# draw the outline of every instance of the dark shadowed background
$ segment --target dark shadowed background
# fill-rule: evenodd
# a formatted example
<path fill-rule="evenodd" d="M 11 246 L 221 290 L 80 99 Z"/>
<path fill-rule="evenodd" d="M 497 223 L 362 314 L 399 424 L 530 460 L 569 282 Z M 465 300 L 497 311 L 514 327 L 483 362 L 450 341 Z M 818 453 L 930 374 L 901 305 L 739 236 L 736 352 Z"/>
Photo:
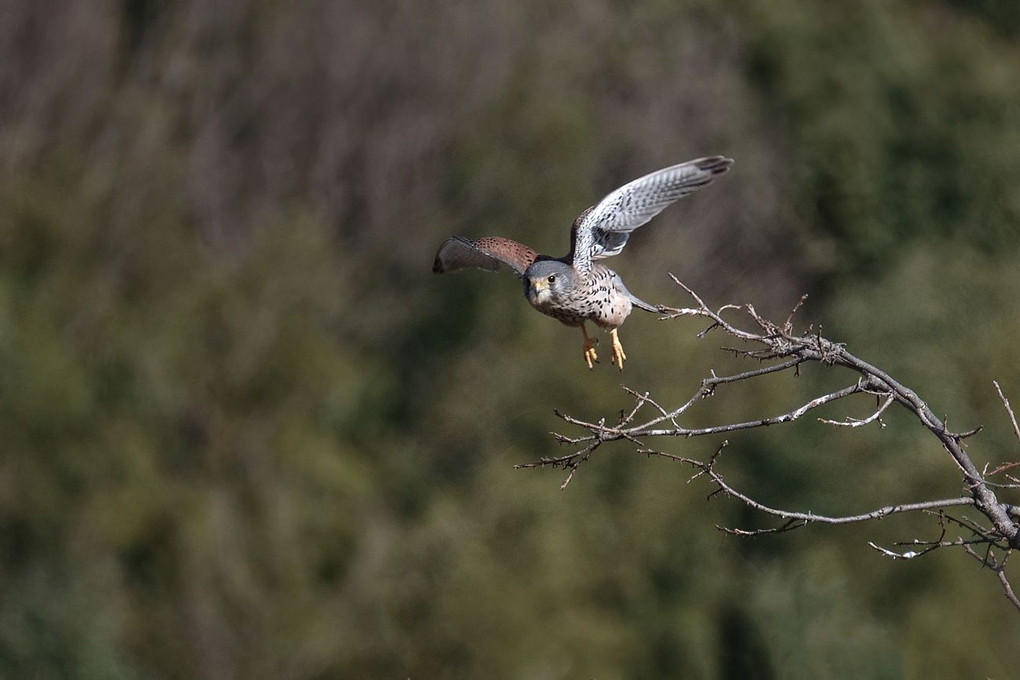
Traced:
<path fill-rule="evenodd" d="M 798 317 L 904 381 L 961 429 L 986 426 L 969 448 L 978 466 L 1018 458 L 1018 446 L 991 380 L 1020 403 L 1020 268 L 1020 8 L 1005 0 L 670 1 L 398 0 L 0 1 L 0 678 L 21 678 L 898 678 L 1015 676 L 1020 620 L 993 577 L 959 551 L 894 563 L 866 545 L 938 536 L 937 523 L 923 516 L 744 540 L 717 532 L 715 524 L 755 526 L 762 521 L 668 462 L 635 457 L 626 447 L 601 449 L 562 492 L 560 471 L 514 471 L 513 464 L 563 452 L 547 432 L 565 428 L 552 411 L 608 419 L 631 405 L 620 383 L 677 407 L 709 372 L 745 368 L 694 320 L 663 322 L 637 311 L 621 331 L 630 359 L 622 376 L 606 362 L 588 372 L 577 333 L 529 309 L 514 278 L 474 272 L 438 277 L 429 272 L 436 247 L 450 234 L 511 236 L 557 256 L 566 252 L 571 219 L 613 187 L 658 167 L 714 153 L 737 159 L 732 173 L 665 212 L 612 263 L 637 295 L 654 303 L 687 304 L 666 274 L 673 271 L 714 305 L 749 302 L 781 320 L 804 292 L 811 295 Z M 947 454 L 907 416 L 889 413 L 886 428 L 838 430 L 813 422 L 730 438 L 726 478 L 771 504 L 818 512 L 855 512 L 962 492 Z M 736 421 L 788 410 L 834 380 L 815 367 L 754 390 L 734 388 L 705 403 L 690 422 Z M 708 455 L 719 441 L 665 442 L 679 454 Z"/>

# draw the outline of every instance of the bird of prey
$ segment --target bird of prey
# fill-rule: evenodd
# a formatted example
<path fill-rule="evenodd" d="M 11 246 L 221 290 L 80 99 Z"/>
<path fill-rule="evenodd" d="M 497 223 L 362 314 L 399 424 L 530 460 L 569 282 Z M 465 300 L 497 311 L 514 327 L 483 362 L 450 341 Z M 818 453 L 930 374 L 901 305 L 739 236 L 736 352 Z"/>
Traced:
<path fill-rule="evenodd" d="M 583 337 L 583 357 L 590 369 L 597 360 L 596 339 L 588 335 L 584 322 L 589 321 L 610 332 L 612 343 L 611 360 L 622 371 L 626 356 L 616 331 L 635 307 L 657 314 L 660 309 L 638 298 L 629 291 L 618 274 L 598 261 L 622 252 L 632 231 L 642 226 L 678 199 L 704 186 L 729 169 L 733 161 L 723 156 L 711 156 L 660 169 L 630 182 L 610 193 L 575 219 L 571 233 L 571 247 L 568 255 L 558 258 L 540 254 L 528 246 L 504 237 L 494 236 L 473 239 L 455 235 L 440 245 L 432 270 L 441 273 L 472 267 L 497 272 L 500 262 L 513 270 L 523 281 L 525 295 L 533 307 L 569 326 L 580 327 Z"/>

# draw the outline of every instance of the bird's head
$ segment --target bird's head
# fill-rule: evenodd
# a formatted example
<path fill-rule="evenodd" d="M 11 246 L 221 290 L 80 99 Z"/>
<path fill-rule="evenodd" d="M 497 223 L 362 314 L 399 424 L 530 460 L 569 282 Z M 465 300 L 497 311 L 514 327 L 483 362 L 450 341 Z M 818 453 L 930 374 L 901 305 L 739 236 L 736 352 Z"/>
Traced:
<path fill-rule="evenodd" d="M 554 301 L 564 299 L 574 287 L 575 272 L 570 266 L 559 260 L 537 260 L 525 272 L 523 277 L 525 293 L 533 306 L 544 306 Z"/>

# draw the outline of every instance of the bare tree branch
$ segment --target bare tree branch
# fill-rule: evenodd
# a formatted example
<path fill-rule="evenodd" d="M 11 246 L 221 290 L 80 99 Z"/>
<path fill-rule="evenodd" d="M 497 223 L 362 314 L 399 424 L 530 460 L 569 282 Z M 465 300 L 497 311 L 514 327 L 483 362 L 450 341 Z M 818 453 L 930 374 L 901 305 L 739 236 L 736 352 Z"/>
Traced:
<path fill-rule="evenodd" d="M 759 502 L 729 485 L 721 474 L 716 471 L 715 464 L 721 451 L 729 442 L 724 441 L 719 450 L 709 461 L 703 462 L 669 453 L 650 449 L 638 449 L 637 453 L 652 456 L 656 456 L 691 465 L 701 470 L 696 476 L 706 475 L 718 488 L 714 493 L 722 492 L 726 495 L 739 500 L 749 507 L 769 515 L 798 523 L 796 527 L 784 525 L 783 531 L 815 522 L 826 524 L 843 524 L 878 519 L 896 513 L 938 509 L 976 504 L 972 497 L 960 497 L 911 503 L 903 503 L 887 506 L 865 513 L 841 516 L 830 516 L 807 512 L 800 512 L 776 509 Z M 750 531 L 725 528 L 723 530 L 744 535 L 758 533 L 773 533 L 775 529 Z"/>
<path fill-rule="evenodd" d="M 1014 591 L 1005 573 L 1005 568 L 1011 552 L 1007 551 L 1000 561 L 990 547 L 984 556 L 980 555 L 971 548 L 970 545 L 963 545 L 964 551 L 980 563 L 985 567 L 991 569 L 996 575 L 1004 591 L 1005 596 L 1020 612 L 1020 601 Z"/>
<path fill-rule="evenodd" d="M 819 419 L 820 422 L 831 425 L 836 426 L 859 427 L 868 424 L 877 420 L 882 428 L 886 426 L 879 416 L 894 402 L 894 397 L 891 393 L 886 395 L 886 400 L 872 415 L 867 418 L 862 420 L 849 417 L 842 421 L 837 421 L 826 419 Z"/>
<path fill-rule="evenodd" d="M 993 380 L 993 383 L 997 391 L 999 396 L 1002 401 L 1011 421 L 1014 433 L 1020 442 L 1020 425 L 1018 425 L 1018 421 L 1009 401 L 1003 392 L 998 382 Z"/>
<path fill-rule="evenodd" d="M 897 544 L 899 548 L 910 546 L 918 550 L 891 550 L 870 542 L 871 548 L 892 559 L 912 559 L 943 548 L 962 548 L 996 574 L 1009 600 L 1020 610 L 1005 570 L 1009 555 L 1020 546 L 1020 506 L 999 501 L 994 490 L 1020 487 L 1020 479 L 1011 473 L 1020 462 L 1002 463 L 991 472 L 978 470 L 962 442 L 982 431 L 980 426 L 962 432 L 949 429 L 947 417 L 939 418 L 917 394 L 883 370 L 848 352 L 844 345 L 822 337 L 820 328 L 797 334 L 792 321 L 805 300 L 802 296 L 781 326 L 760 315 L 752 305 L 724 305 L 713 311 L 699 295 L 671 274 L 672 278 L 697 304 L 688 308 L 659 307 L 664 320 L 698 316 L 710 322 L 698 335 L 699 339 L 717 330 L 747 345 L 722 349 L 767 365 L 722 377 L 711 371 L 685 403 L 671 411 L 647 394 L 623 388 L 635 401 L 631 409 L 621 412 L 617 424 L 608 426 L 604 418 L 594 423 L 556 411 L 562 421 L 582 431 L 578 436 L 551 433 L 560 442 L 576 448 L 571 453 L 514 466 L 518 468 L 558 467 L 569 471 L 561 488 L 566 488 L 578 469 L 605 443 L 627 440 L 639 455 L 659 457 L 689 465 L 698 470 L 690 481 L 704 476 L 715 487 L 709 497 L 720 494 L 734 499 L 756 511 L 782 521 L 772 528 L 750 529 L 716 526 L 721 530 L 734 535 L 749 536 L 790 531 L 812 523 L 839 524 L 873 521 L 893 514 L 917 512 L 936 515 L 942 532 L 937 540 L 915 540 Z M 813 512 L 774 508 L 731 486 L 717 468 L 726 441 L 705 461 L 647 447 L 642 441 L 651 438 L 689 438 L 721 434 L 791 423 L 818 408 L 864 392 L 879 399 L 874 411 L 867 418 L 817 419 L 822 423 L 837 427 L 859 428 L 875 422 L 884 427 L 882 416 L 894 403 L 907 410 L 938 440 L 961 476 L 965 493 L 959 497 L 895 503 L 862 514 L 820 515 Z M 809 362 L 848 369 L 858 375 L 855 382 L 840 389 L 819 395 L 787 411 L 762 418 L 694 428 L 682 426 L 680 420 L 694 405 L 715 394 L 718 387 L 733 383 L 751 381 L 790 370 L 797 373 L 802 364 Z M 968 506 L 977 509 L 986 525 L 964 516 L 950 516 L 946 510 Z M 736 326 L 723 315 L 741 311 L 752 323 L 752 331 Z M 994 383 L 1020 441 L 1020 428 L 1013 410 L 998 383 Z M 947 539 L 947 524 L 958 525 L 967 535 Z M 1003 475 L 1007 483 L 988 481 L 993 475 Z M 646 420 L 645 409 L 652 409 Z M 983 547 L 983 556 L 975 549 Z"/>

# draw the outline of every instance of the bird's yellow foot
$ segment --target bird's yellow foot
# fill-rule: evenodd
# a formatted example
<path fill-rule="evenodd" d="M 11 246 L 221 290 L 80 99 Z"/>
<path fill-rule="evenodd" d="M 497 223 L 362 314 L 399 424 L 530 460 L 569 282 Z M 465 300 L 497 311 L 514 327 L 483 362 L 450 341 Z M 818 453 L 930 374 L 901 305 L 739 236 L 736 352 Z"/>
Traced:
<path fill-rule="evenodd" d="M 598 362 L 598 357 L 595 348 L 598 343 L 598 339 L 589 337 L 583 324 L 581 328 L 584 339 L 584 353 L 583 355 L 589 369 L 592 369 L 594 364 Z"/>
<path fill-rule="evenodd" d="M 617 329 L 612 329 L 610 333 L 612 341 L 612 353 L 611 357 L 613 362 L 621 372 L 623 369 L 624 362 L 626 359 L 624 349 L 618 337 Z"/>

